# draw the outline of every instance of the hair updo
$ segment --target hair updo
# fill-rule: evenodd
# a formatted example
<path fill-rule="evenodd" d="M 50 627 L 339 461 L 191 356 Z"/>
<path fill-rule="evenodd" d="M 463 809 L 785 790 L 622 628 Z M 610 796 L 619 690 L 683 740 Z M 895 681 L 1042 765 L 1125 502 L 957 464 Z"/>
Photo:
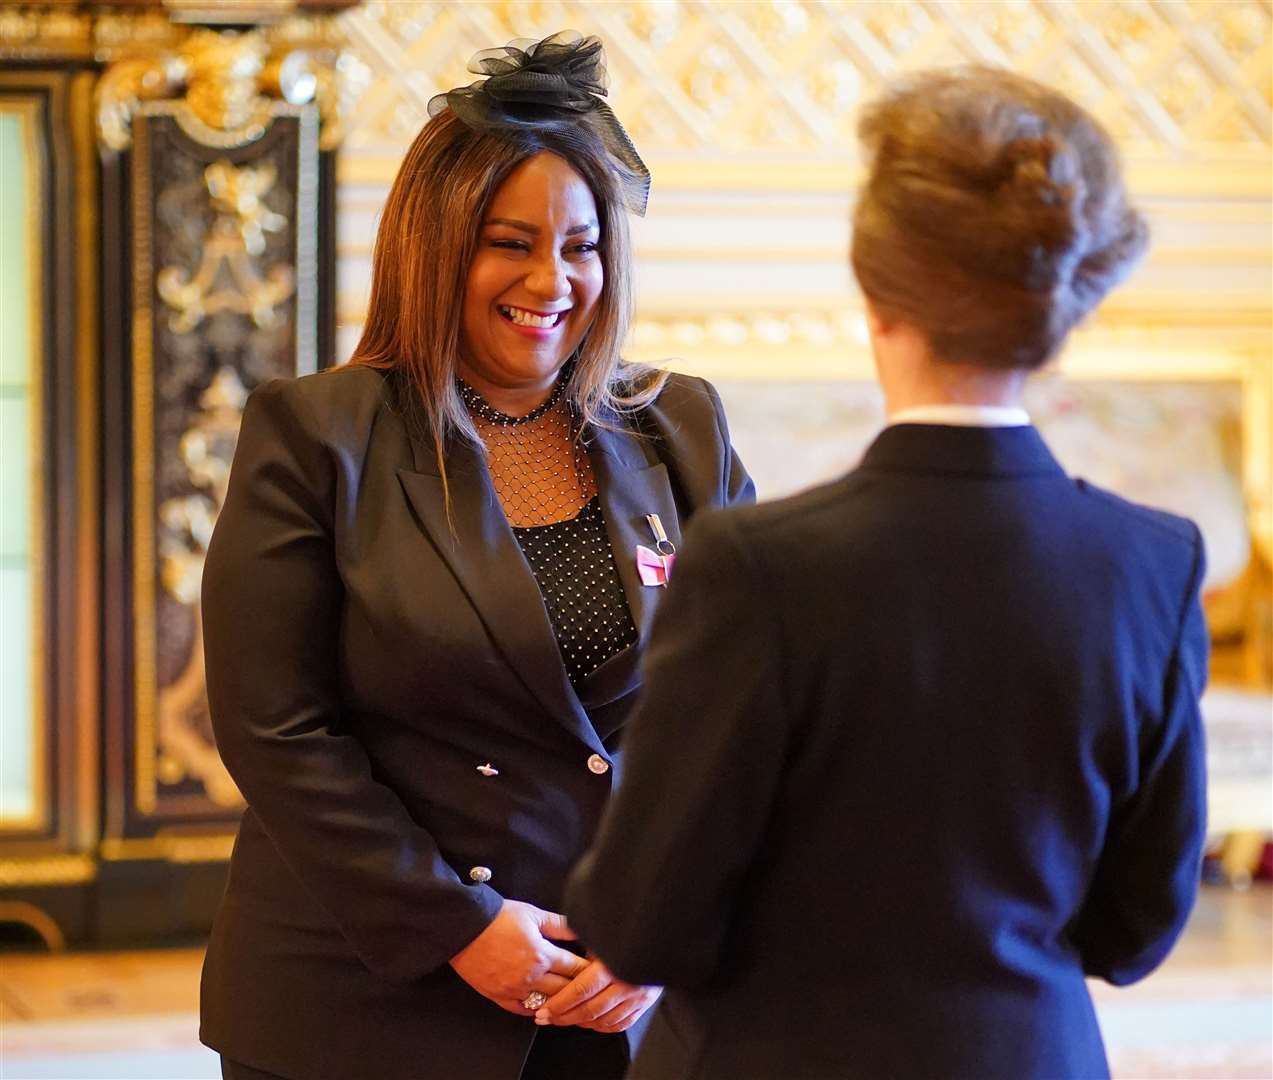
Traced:
<path fill-rule="evenodd" d="M 993 368 L 1037 368 L 1054 355 L 1071 329 L 1132 269 L 1148 244 L 1148 228 L 1141 215 L 1128 205 L 1114 142 L 1092 117 L 1063 95 L 1029 79 L 995 68 L 974 67 L 920 73 L 866 107 L 858 127 L 870 168 L 854 217 L 851 259 L 861 290 L 881 314 L 921 329 L 938 358 Z"/>

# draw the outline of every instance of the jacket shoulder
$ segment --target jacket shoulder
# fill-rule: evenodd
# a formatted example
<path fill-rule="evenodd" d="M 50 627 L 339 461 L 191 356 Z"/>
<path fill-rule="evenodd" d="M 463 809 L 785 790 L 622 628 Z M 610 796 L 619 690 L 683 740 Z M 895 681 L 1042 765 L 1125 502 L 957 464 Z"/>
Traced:
<path fill-rule="evenodd" d="M 1134 502 L 1077 477 L 1074 482 L 1075 490 L 1094 512 L 1101 514 L 1129 529 L 1145 531 L 1160 539 L 1173 540 L 1191 551 L 1198 543 L 1200 532 L 1193 520 L 1162 510 Z"/>
<path fill-rule="evenodd" d="M 662 431 L 673 434 L 684 427 L 699 429 L 704 425 L 719 431 L 719 417 L 723 411 L 718 393 L 711 383 L 699 377 L 674 372 L 668 374 L 657 396 L 642 411 L 644 418 Z"/>
<path fill-rule="evenodd" d="M 811 530 L 842 536 L 844 531 L 844 518 L 851 514 L 853 496 L 862 483 L 861 477 L 854 471 L 839 478 L 791 495 L 755 504 L 730 507 L 715 516 L 723 527 L 737 529 L 754 541 L 779 544 L 797 535 L 803 536 Z"/>
<path fill-rule="evenodd" d="M 262 384 L 253 391 L 249 400 L 249 409 L 270 414 L 280 420 L 285 416 L 290 425 L 298 426 L 316 441 L 337 447 L 349 448 L 366 443 L 377 413 L 391 404 L 391 385 L 384 372 L 359 365 L 354 367 L 339 367 L 295 378 L 277 378 Z"/>

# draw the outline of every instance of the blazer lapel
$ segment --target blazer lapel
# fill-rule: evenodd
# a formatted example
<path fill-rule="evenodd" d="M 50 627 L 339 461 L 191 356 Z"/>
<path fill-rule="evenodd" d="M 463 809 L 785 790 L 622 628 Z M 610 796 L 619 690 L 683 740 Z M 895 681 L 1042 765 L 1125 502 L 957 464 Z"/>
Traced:
<path fill-rule="evenodd" d="M 636 548 L 638 544 L 653 548 L 655 539 L 646 515 L 658 515 L 670 540 L 679 548 L 681 541 L 681 526 L 667 465 L 651 460 L 654 456 L 647 443 L 632 432 L 593 428 L 590 444 L 590 457 L 615 561 L 634 622 L 641 640 L 646 638 L 652 618 L 665 589 L 641 584 L 637 569 Z"/>
<path fill-rule="evenodd" d="M 412 439 L 416 470 L 401 468 L 397 472 L 407 499 L 436 551 L 473 604 L 497 648 L 528 689 L 569 731 L 598 753 L 604 749 L 566 675 L 555 635 L 537 584 L 497 500 L 484 460 L 475 448 L 462 444 L 448 452 L 447 472 L 451 503 L 450 522 L 445 509 L 442 481 L 433 456 Z"/>

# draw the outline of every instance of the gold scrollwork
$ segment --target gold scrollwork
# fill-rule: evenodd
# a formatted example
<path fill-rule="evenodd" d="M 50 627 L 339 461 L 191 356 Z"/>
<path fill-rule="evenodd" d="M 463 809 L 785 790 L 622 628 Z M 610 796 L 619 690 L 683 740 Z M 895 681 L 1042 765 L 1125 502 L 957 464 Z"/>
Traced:
<path fill-rule="evenodd" d="M 169 323 L 176 334 L 190 333 L 208 316 L 224 311 L 248 315 L 262 329 L 277 322 L 276 308 L 295 293 L 296 281 L 292 267 L 276 263 L 263 277 L 253 259 L 265 251 L 265 232 L 278 232 L 287 226 L 286 218 L 268 208 L 263 198 L 276 181 L 276 168 L 271 164 L 237 167 L 224 160 L 209 165 L 203 175 L 216 215 L 202 251 L 201 263 L 193 276 L 184 268 L 171 265 L 160 270 L 155 281 L 159 296 L 174 310 Z"/>
<path fill-rule="evenodd" d="M 201 413 L 180 439 L 179 450 L 189 481 L 199 492 L 164 501 L 158 509 L 162 531 L 159 549 L 161 582 L 168 593 L 181 604 L 194 607 L 195 636 L 188 663 L 176 680 L 161 691 L 158 706 L 159 755 L 156 766 L 161 780 L 170 786 L 192 775 L 201 782 L 209 798 L 219 806 L 241 806 L 243 800 L 211 743 L 199 733 L 201 717 L 206 719 L 205 674 L 203 662 L 202 623 L 198 610 L 200 581 L 212 528 L 224 499 L 247 392 L 234 369 L 224 365 L 200 397 Z"/>
<path fill-rule="evenodd" d="M 233 454 L 247 392 L 233 368 L 226 366 L 220 369 L 200 398 L 201 413 L 179 440 L 179 452 L 189 480 L 199 493 L 167 500 L 159 508 L 160 521 L 166 531 L 160 545 L 161 579 L 168 593 L 185 606 L 197 603 L 204 559 L 214 522 L 225 497 Z"/>
<path fill-rule="evenodd" d="M 193 32 L 180 47 L 179 54 L 189 71 L 185 100 L 196 118 L 210 128 L 227 131 L 245 128 L 257 115 L 263 102 L 260 92 L 259 77 L 265 65 L 267 46 L 260 33 L 219 32 L 201 28 Z"/>
<path fill-rule="evenodd" d="M 120 60 L 112 66 L 99 82 L 95 94 L 99 136 L 103 144 L 111 150 L 122 151 L 131 145 L 131 117 L 141 102 L 165 97 L 184 78 L 184 70 L 176 57 L 137 57 Z"/>
<path fill-rule="evenodd" d="M 277 112 L 272 103 L 282 100 L 295 107 L 316 101 L 324 124 L 324 148 L 331 148 L 339 136 L 339 120 L 353 108 L 348 96 L 359 81 L 346 77 L 359 66 L 324 41 L 317 50 L 304 48 L 304 35 L 269 37 L 262 31 L 240 32 L 199 28 L 162 48 L 148 48 L 145 54 L 123 55 L 108 67 L 100 80 L 96 96 L 100 139 L 108 149 L 120 152 L 131 147 L 131 119 L 142 103 L 182 95 L 172 113 L 189 137 L 204 145 L 227 148 L 250 144 L 265 134 Z"/>

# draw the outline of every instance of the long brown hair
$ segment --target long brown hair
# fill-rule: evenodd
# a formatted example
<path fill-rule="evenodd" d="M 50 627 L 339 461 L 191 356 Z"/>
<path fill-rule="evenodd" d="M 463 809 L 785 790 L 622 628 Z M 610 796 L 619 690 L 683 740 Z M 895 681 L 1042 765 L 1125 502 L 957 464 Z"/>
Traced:
<path fill-rule="evenodd" d="M 631 247 L 622 191 L 612 163 L 599 137 L 584 123 L 567 133 L 523 129 L 498 135 L 472 130 L 448 110 L 427 121 L 407 152 L 385 204 L 375 244 L 368 316 L 350 363 L 400 372 L 408 390 L 407 410 L 431 435 L 445 484 L 444 446 L 455 436 L 483 445 L 456 388 L 462 311 L 467 277 L 486 210 L 499 185 L 519 163 L 539 152 L 555 153 L 573 167 L 588 184 L 597 206 L 604 281 L 595 318 L 576 352 L 567 393 L 583 422 L 609 426 L 611 414 L 638 409 L 656 398 L 666 376 L 652 368 L 624 362 L 620 353 L 632 316 Z"/>
<path fill-rule="evenodd" d="M 1040 83 L 992 67 L 919 72 L 864 109 L 858 128 L 871 167 L 853 219 L 852 264 L 863 293 L 882 312 L 922 330 L 936 355 L 945 360 L 998 368 L 1035 368 L 1056 353 L 1069 331 L 1131 270 L 1147 246 L 1148 229 L 1141 215 L 1128 205 L 1115 145 L 1098 123 L 1072 100 Z"/>

